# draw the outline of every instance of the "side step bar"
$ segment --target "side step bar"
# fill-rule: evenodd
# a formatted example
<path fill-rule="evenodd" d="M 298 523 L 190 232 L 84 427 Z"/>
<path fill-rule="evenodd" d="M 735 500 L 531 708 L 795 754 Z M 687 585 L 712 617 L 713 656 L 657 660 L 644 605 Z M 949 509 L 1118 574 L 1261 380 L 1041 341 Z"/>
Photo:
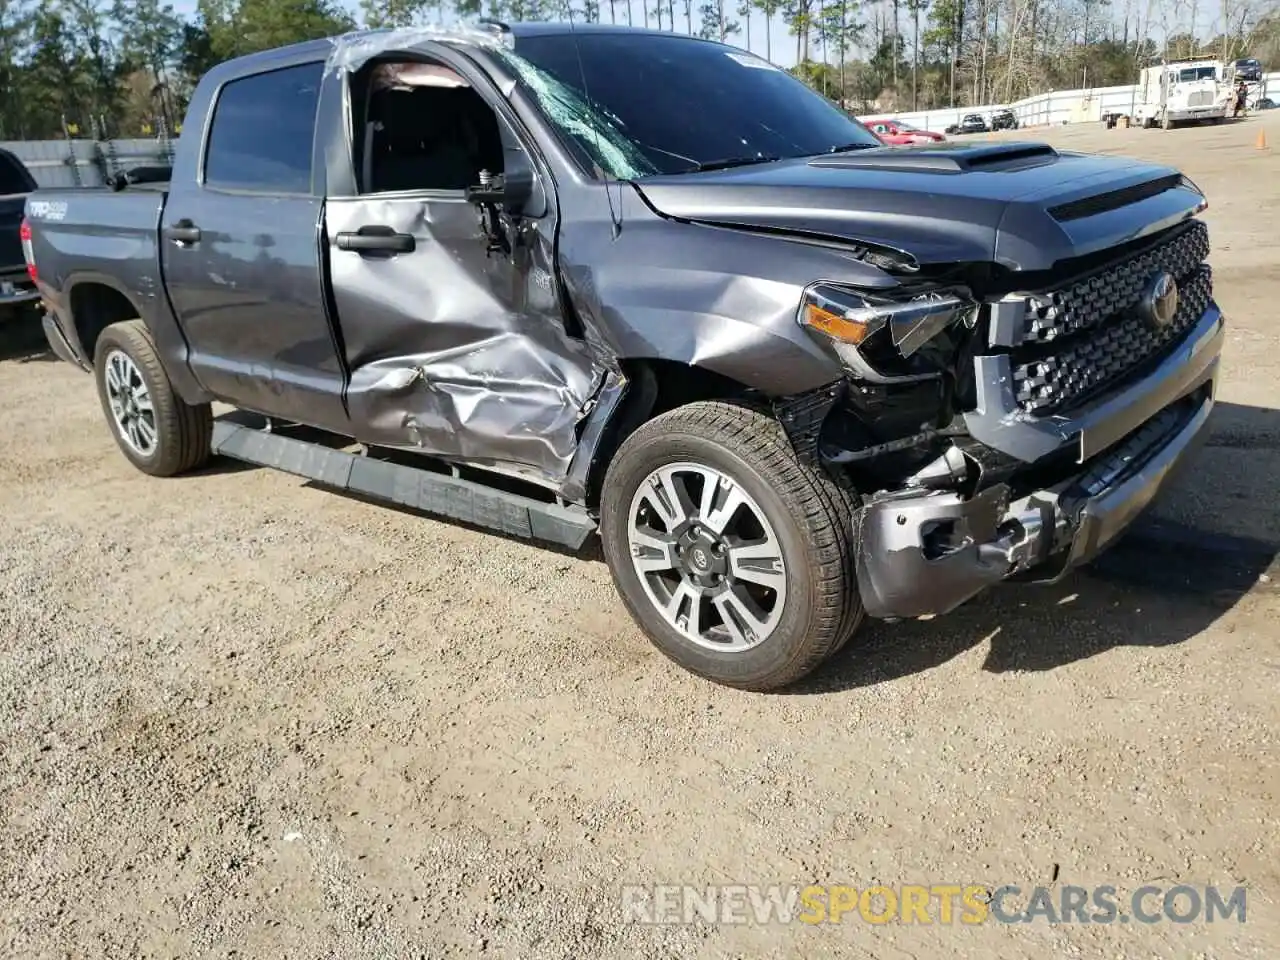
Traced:
<path fill-rule="evenodd" d="M 581 509 L 551 504 L 489 487 L 474 481 L 359 455 L 267 431 L 225 421 L 215 421 L 211 446 L 214 454 L 280 470 L 315 481 L 322 486 L 341 489 L 525 539 L 545 541 L 577 551 L 597 528 L 595 522 Z"/>

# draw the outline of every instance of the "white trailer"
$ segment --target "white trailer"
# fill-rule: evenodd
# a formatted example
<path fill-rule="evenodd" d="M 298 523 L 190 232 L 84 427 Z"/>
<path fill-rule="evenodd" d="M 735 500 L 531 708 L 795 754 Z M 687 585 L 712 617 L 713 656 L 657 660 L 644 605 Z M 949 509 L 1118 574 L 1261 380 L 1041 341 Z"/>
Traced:
<path fill-rule="evenodd" d="M 1220 122 L 1230 115 L 1234 93 L 1231 80 L 1222 64 L 1210 58 L 1196 58 L 1159 64 L 1144 68 L 1140 73 L 1135 98 L 1133 122 L 1144 127 L 1161 126 L 1168 129 L 1180 122 L 1207 120 Z"/>

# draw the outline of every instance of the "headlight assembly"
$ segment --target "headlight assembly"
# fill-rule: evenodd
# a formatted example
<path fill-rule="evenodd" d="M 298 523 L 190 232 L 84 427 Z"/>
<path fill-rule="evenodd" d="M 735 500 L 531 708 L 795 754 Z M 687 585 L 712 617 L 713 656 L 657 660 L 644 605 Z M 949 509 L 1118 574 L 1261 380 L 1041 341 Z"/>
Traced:
<path fill-rule="evenodd" d="M 926 347 L 934 346 L 942 334 L 958 324 L 970 326 L 976 321 L 977 305 L 961 291 L 939 290 L 891 297 L 867 291 L 857 291 L 827 283 L 818 283 L 805 290 L 798 315 L 798 323 L 828 342 L 852 373 L 865 379 L 881 382 L 915 380 L 936 376 L 938 371 L 934 364 L 914 362 Z"/>

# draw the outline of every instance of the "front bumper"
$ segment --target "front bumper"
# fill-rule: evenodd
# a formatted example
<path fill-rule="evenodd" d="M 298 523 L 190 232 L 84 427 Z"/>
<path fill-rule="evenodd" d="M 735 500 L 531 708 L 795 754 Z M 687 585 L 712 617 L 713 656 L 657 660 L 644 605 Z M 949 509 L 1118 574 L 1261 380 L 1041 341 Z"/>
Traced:
<path fill-rule="evenodd" d="M 889 619 L 947 613 L 991 585 L 1015 576 L 1053 583 L 1106 550 L 1154 499 L 1170 475 L 1202 441 L 1215 400 L 1224 321 L 1215 305 L 1202 318 L 1180 348 L 1144 380 L 1093 406 L 1071 431 L 1079 434 L 1081 471 L 1054 486 L 1013 499 L 1008 484 L 997 484 L 966 500 L 958 493 L 909 489 L 879 495 L 864 506 L 856 571 L 865 609 L 873 617 Z M 1051 432 L 1058 433 L 1067 424 L 1059 418 Z"/>
<path fill-rule="evenodd" d="M 1175 121 L 1200 119 L 1225 116 L 1231 108 L 1226 104 L 1215 104 L 1209 105 L 1169 110 L 1170 118 Z"/>

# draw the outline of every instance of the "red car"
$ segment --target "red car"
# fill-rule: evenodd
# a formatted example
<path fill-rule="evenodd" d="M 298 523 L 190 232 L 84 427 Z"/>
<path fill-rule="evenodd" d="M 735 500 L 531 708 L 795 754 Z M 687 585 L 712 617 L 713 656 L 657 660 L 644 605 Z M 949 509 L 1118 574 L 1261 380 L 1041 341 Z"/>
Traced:
<path fill-rule="evenodd" d="M 899 120 L 875 120 L 865 122 L 866 126 L 883 142 L 890 145 L 902 145 L 923 144 L 941 142 L 947 138 L 942 134 L 918 129 Z"/>

